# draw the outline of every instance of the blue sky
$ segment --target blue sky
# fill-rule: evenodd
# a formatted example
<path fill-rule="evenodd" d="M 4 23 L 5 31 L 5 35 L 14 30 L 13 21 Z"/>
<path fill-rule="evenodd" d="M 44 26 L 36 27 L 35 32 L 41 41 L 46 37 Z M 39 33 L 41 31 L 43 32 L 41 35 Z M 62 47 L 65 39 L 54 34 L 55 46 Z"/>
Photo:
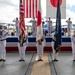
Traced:
<path fill-rule="evenodd" d="M 12 22 L 12 20 L 16 17 L 18 17 L 19 13 L 19 6 L 18 8 L 19 4 L 19 0 L 0 0 L 0 22 Z M 67 6 L 66 11 L 66 18 L 67 20 L 70 16 L 73 22 L 74 24 L 75 22 L 75 4 L 74 0 L 66 0 L 66 8 Z M 43 0 L 43 4 L 42 5 L 46 4 L 45 3 L 45 0 Z M 43 13 L 45 11 L 43 8 Z M 43 7 L 44 7 L 44 6 L 43 5 Z M 44 13 L 43 14 L 44 16 Z"/>

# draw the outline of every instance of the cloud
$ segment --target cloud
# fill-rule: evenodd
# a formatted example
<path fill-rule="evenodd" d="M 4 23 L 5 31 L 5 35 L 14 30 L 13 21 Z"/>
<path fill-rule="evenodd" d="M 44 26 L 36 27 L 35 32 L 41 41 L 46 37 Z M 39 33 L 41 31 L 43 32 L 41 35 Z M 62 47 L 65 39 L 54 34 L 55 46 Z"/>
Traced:
<path fill-rule="evenodd" d="M 14 18 L 19 16 L 19 0 L 0 0 L 0 22 L 11 22 Z M 66 19 L 69 17 L 71 17 L 74 23 L 75 20 L 75 15 L 74 17 L 75 13 L 75 12 L 70 10 L 71 9 L 71 7 L 75 6 L 74 0 L 66 0 L 66 3 L 68 7 L 69 5 L 70 9 L 67 7 L 66 12 Z M 45 13 L 46 9 L 45 6 L 46 0 L 42 0 L 43 4 L 42 2 L 42 9 L 43 7 L 42 12 L 44 18 L 45 16 L 46 11 Z"/>
<path fill-rule="evenodd" d="M 74 0 L 66 0 L 66 4 L 70 6 L 70 7 L 75 6 Z"/>
<path fill-rule="evenodd" d="M 12 21 L 14 18 L 19 16 L 19 0 L 0 0 L 0 22 L 12 22 Z"/>
<path fill-rule="evenodd" d="M 70 17 L 72 21 L 73 24 L 75 24 L 75 13 L 74 9 L 72 10 L 71 10 L 73 6 L 74 8 L 75 5 L 74 0 L 66 0 L 67 7 L 66 10 L 66 19 L 68 19 Z"/>
<path fill-rule="evenodd" d="M 5 9 L 1 9 L 0 15 L 1 13 L 0 18 L 0 20 L 2 20 L 6 22 L 7 21 L 12 21 L 15 17 L 19 15 L 17 10 L 14 9 L 16 8 L 14 8 L 10 6 L 11 7 L 6 7 Z M 14 10 L 15 10 L 15 11 L 14 12 Z"/>
<path fill-rule="evenodd" d="M 15 6 L 19 5 L 19 0 L 0 0 L 0 6 Z"/>

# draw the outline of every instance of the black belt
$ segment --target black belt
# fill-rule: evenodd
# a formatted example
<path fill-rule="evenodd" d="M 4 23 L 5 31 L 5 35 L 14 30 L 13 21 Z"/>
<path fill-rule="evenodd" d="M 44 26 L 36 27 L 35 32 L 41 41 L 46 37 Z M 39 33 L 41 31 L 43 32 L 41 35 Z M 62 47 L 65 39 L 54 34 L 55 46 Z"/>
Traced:
<path fill-rule="evenodd" d="M 1 39 L 0 41 L 3 41 L 7 39 L 5 39 Z"/>

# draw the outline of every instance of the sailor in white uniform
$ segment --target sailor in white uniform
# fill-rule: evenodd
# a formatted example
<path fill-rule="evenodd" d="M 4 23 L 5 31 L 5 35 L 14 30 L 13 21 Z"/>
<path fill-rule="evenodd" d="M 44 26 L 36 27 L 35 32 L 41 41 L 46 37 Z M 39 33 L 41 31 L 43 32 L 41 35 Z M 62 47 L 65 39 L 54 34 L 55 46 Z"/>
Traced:
<path fill-rule="evenodd" d="M 74 30 L 74 34 L 73 34 L 71 39 L 72 45 L 72 52 L 74 62 L 75 60 L 75 32 Z"/>
<path fill-rule="evenodd" d="M 52 27 L 52 21 L 49 16 L 49 20 L 45 21 L 48 23 L 48 32 L 50 36 L 53 28 Z"/>
<path fill-rule="evenodd" d="M 0 61 L 6 61 L 6 39 L 8 35 L 8 31 L 7 30 L 2 27 L 4 26 L 0 26 Z"/>
<path fill-rule="evenodd" d="M 57 40 L 54 38 L 54 34 L 56 33 L 52 33 L 52 39 L 53 37 L 52 42 L 52 49 L 53 55 L 52 53 L 53 57 L 53 61 L 58 61 L 58 52 L 57 54 L 54 48 L 54 40 Z"/>
<path fill-rule="evenodd" d="M 18 18 L 14 19 L 13 22 L 15 22 L 16 30 L 16 35 L 19 36 L 19 22 Z"/>
<path fill-rule="evenodd" d="M 19 43 L 18 44 L 19 53 L 20 59 L 19 61 L 25 61 L 25 56 L 26 48 L 28 43 L 27 34 L 26 36 L 22 36 L 21 33 L 18 39 Z"/>
<path fill-rule="evenodd" d="M 32 23 L 32 35 L 35 36 L 36 36 L 36 22 L 35 17 L 32 17 L 34 18 L 29 21 Z"/>
<path fill-rule="evenodd" d="M 71 32 L 70 33 L 72 24 L 71 18 L 70 18 L 66 21 L 68 25 L 67 24 L 67 28 L 68 36 L 72 35 L 70 34 Z"/>
<path fill-rule="evenodd" d="M 38 61 L 43 61 L 42 57 L 45 44 L 45 40 L 43 36 L 41 39 L 36 42 L 37 51 L 38 57 Z"/>

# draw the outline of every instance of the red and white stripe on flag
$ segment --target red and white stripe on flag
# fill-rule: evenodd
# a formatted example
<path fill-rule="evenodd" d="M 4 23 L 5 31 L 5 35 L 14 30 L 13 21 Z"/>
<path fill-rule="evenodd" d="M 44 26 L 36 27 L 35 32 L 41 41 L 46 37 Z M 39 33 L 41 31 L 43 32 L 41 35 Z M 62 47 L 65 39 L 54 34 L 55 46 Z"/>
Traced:
<path fill-rule="evenodd" d="M 56 19 L 56 15 L 57 5 L 58 0 L 46 0 L 46 16 L 47 18 L 50 17 L 53 19 Z M 61 18 L 64 19 L 66 18 L 66 0 L 60 0 L 60 4 L 61 12 Z"/>
<path fill-rule="evenodd" d="M 42 14 L 41 9 L 41 0 L 37 0 L 40 2 L 38 2 L 38 6 L 37 19 L 37 30 L 36 41 L 40 40 L 43 36 L 43 32 L 42 25 L 42 16 L 41 12 Z"/>
<path fill-rule="evenodd" d="M 36 17 L 37 13 L 37 9 L 38 5 L 37 7 L 38 1 L 39 0 L 23 0 L 24 9 L 25 11 L 24 10 L 25 16 L 25 18 L 31 18 Z"/>
<path fill-rule="evenodd" d="M 20 29 L 22 33 L 23 36 L 27 35 L 25 33 L 26 27 L 25 27 L 24 14 L 24 9 L 23 2 L 24 1 L 20 0 Z"/>

